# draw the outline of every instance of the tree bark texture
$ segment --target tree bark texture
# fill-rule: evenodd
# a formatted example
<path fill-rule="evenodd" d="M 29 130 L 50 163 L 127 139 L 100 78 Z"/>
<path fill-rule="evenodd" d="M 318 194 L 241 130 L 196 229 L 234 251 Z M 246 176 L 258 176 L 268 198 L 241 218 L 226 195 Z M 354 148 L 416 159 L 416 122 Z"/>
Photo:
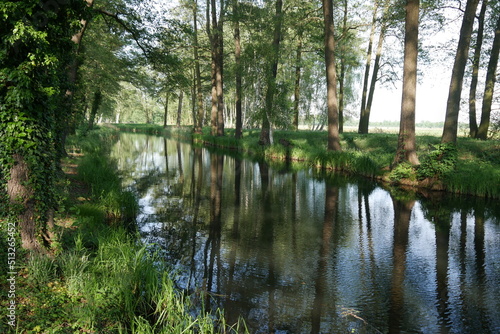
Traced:
<path fill-rule="evenodd" d="M 467 2 L 461 27 L 458 45 L 452 72 L 447 103 L 445 120 L 441 142 L 444 143 L 456 143 L 458 127 L 458 122 L 464 73 L 468 58 L 471 36 L 477 7 L 479 0 L 467 0 Z"/>
<path fill-rule="evenodd" d="M 236 122 L 235 123 L 235 138 L 241 138 L 242 134 L 242 77 L 241 54 L 241 45 L 240 34 L 239 13 L 238 0 L 234 0 L 233 7 L 233 13 L 235 18 L 234 27 L 235 56 L 235 63 L 236 67 L 235 80 L 236 85 L 235 90 L 236 90 L 235 103 Z"/>
<path fill-rule="evenodd" d="M 274 24 L 274 32 L 273 41 L 271 47 L 270 64 L 267 76 L 267 87 L 265 99 L 265 109 L 263 112 L 263 119 L 261 132 L 259 142 L 263 145 L 267 145 L 272 144 L 271 126 L 270 122 L 269 115 L 273 113 L 274 103 L 274 97 L 276 89 L 276 80 L 278 67 L 280 43 L 281 39 L 281 34 L 283 19 L 283 0 L 276 0 L 276 8 Z"/>
<path fill-rule="evenodd" d="M 488 65 L 487 72 L 485 87 L 485 91 L 483 97 L 481 120 L 478 130 L 477 134 L 477 138 L 485 140 L 487 139 L 488 131 L 490 123 L 490 118 L 492 106 L 494 89 L 496 78 L 496 72 L 499 58 L 500 46 L 500 14 L 496 22 L 495 35 L 493 42 L 490 58 Z"/>
<path fill-rule="evenodd" d="M 42 252 L 44 248 L 40 241 L 41 239 L 39 233 L 43 233 L 43 230 L 37 232 L 36 220 L 35 218 L 37 213 L 35 207 L 36 201 L 34 197 L 36 193 L 29 184 L 30 176 L 30 169 L 22 154 L 14 154 L 14 163 L 10 171 L 10 178 L 7 182 L 7 193 L 11 205 L 18 209 L 17 221 L 21 239 L 21 244 L 23 248 L 31 251 Z"/>
<path fill-rule="evenodd" d="M 299 121 L 300 94 L 301 75 L 302 69 L 302 54 L 303 42 L 302 40 L 303 32 L 301 28 L 300 29 L 298 36 L 297 48 L 296 59 L 295 78 L 294 97 L 294 109 L 293 116 L 294 114 L 293 124 L 293 128 L 298 131 Z"/>
<path fill-rule="evenodd" d="M 168 90 L 165 95 L 165 101 L 164 112 L 163 127 L 165 128 L 167 127 L 168 117 L 168 109 L 169 95 Z"/>
<path fill-rule="evenodd" d="M 477 33 L 476 42 L 472 64 L 472 74 L 469 95 L 469 121 L 470 137 L 475 138 L 477 133 L 478 127 L 477 122 L 476 101 L 476 97 L 480 63 L 481 51 L 483 42 L 484 32 L 484 27 L 485 13 L 487 8 L 488 0 L 483 0 L 479 16 L 478 17 L 478 29 Z"/>
<path fill-rule="evenodd" d="M 199 50 L 198 31 L 197 20 L 198 8 L 198 4 L 197 0 L 195 0 L 193 6 L 193 40 L 194 44 L 193 47 L 195 66 L 195 78 L 197 109 L 197 118 L 194 122 L 195 129 L 194 129 L 196 133 L 201 133 L 203 125 L 204 117 L 203 99 L 201 77 L 200 63 Z"/>
<path fill-rule="evenodd" d="M 328 150 L 341 151 L 339 134 L 338 117 L 337 83 L 335 63 L 335 43 L 334 32 L 333 9 L 333 0 L 323 0 L 324 30 L 325 58 L 327 85 L 327 104 L 328 126 Z"/>
<path fill-rule="evenodd" d="M 216 0 L 207 0 L 207 32 L 209 36 L 211 46 L 212 66 L 212 97 L 211 120 L 211 135 L 224 136 L 224 118 L 223 114 L 224 109 L 223 100 L 223 36 L 222 23 L 223 3 L 221 0 L 220 16 L 217 20 Z"/>
<path fill-rule="evenodd" d="M 88 126 L 88 130 L 92 130 L 95 122 L 95 118 L 97 114 L 97 112 L 101 104 L 102 100 L 102 91 L 98 90 L 94 92 L 94 95 L 91 110 L 90 112 Z"/>
<path fill-rule="evenodd" d="M 182 110 L 184 93 L 182 90 L 179 93 L 178 102 L 177 117 L 176 126 L 179 127 L 181 126 L 181 122 Z"/>
<path fill-rule="evenodd" d="M 367 97 L 369 78 L 369 74 L 371 66 L 372 51 L 376 25 L 377 19 L 378 4 L 378 0 L 374 0 L 374 6 L 373 15 L 368 46 L 366 58 L 365 68 L 362 93 L 361 105 L 360 120 L 358 128 L 358 133 L 364 134 L 368 133 L 368 123 L 366 119 L 366 107 Z"/>
<path fill-rule="evenodd" d="M 407 0 L 406 7 L 404 57 L 402 100 L 401 110 L 400 127 L 398 139 L 398 145 L 393 165 L 394 166 L 404 161 L 406 161 L 413 165 L 420 164 L 416 152 L 415 129 L 415 113 L 416 97 L 417 75 L 418 39 L 419 15 L 419 0 Z"/>

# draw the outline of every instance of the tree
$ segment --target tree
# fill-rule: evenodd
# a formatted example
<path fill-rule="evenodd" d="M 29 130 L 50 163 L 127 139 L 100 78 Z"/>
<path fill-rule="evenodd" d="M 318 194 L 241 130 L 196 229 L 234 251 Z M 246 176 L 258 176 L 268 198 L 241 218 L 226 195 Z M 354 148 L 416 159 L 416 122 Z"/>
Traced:
<path fill-rule="evenodd" d="M 199 50 L 198 27 L 198 4 L 197 0 L 194 0 L 193 5 L 193 48 L 195 68 L 195 88 L 197 107 L 197 115 L 193 121 L 194 125 L 194 133 L 201 133 L 203 124 L 204 117 L 203 98 L 201 76 Z"/>
<path fill-rule="evenodd" d="M 326 71 L 327 89 L 327 107 L 328 129 L 328 150 L 341 151 L 339 134 L 338 111 L 337 86 L 337 81 L 335 63 L 335 45 L 333 11 L 333 0 L 323 0 L 324 32 L 324 47 Z"/>
<path fill-rule="evenodd" d="M 483 42 L 484 28 L 485 15 L 487 7 L 488 0 L 483 0 L 479 16 L 478 17 L 478 27 L 476 41 L 472 63 L 472 75 L 469 94 L 469 120 L 470 136 L 474 139 L 476 136 L 478 127 L 476 117 L 476 94 L 478 82 L 480 62 L 481 51 Z"/>
<path fill-rule="evenodd" d="M 404 161 L 406 161 L 413 165 L 420 164 L 416 153 L 415 132 L 415 108 L 416 96 L 417 74 L 418 42 L 419 14 L 419 0 L 407 0 L 405 9 L 406 13 L 405 24 L 404 58 L 402 100 L 400 126 L 398 141 L 398 145 L 393 165 L 394 166 Z"/>
<path fill-rule="evenodd" d="M 480 125 L 477 132 L 477 138 L 485 140 L 487 139 L 488 131 L 490 123 L 490 119 L 492 106 L 494 89 L 496 78 L 496 72 L 498 63 L 500 48 L 500 14 L 497 20 L 495 31 L 495 36 L 493 42 L 490 58 L 487 69 L 485 88 L 483 99 L 481 118 Z"/>
<path fill-rule="evenodd" d="M 447 103 L 445 120 L 441 142 L 444 143 L 456 143 L 458 127 L 458 121 L 460 105 L 462 87 L 465 69 L 468 57 L 470 45 L 470 41 L 472 32 L 475 15 L 479 0 L 467 0 L 460 32 L 459 40 L 455 57 L 452 73 Z"/>
<path fill-rule="evenodd" d="M 234 33 L 235 53 L 235 64 L 236 68 L 235 75 L 235 107 L 236 111 L 235 138 L 241 138 L 242 134 L 242 75 L 241 52 L 241 40 L 240 31 L 239 4 L 239 0 L 233 0 Z"/>
<path fill-rule="evenodd" d="M 57 134 L 69 115 L 64 99 L 68 87 L 67 70 L 72 62 L 74 43 L 70 40 L 80 29 L 80 24 L 85 8 L 85 2 L 78 0 L 66 1 L 55 6 L 45 6 L 36 0 L 20 1 L 1 1 L 0 6 L 0 27 L 0 41 L 0 116 L 0 187 L 2 194 L 2 206 L 19 229 L 22 248 L 43 253 L 53 240 L 53 214 L 56 203 L 55 179 L 58 163 L 58 152 L 63 144 Z"/>
<path fill-rule="evenodd" d="M 282 37 L 283 11 L 283 0 L 276 0 L 276 6 L 274 22 L 274 28 L 273 39 L 270 51 L 268 69 L 266 72 L 267 80 L 267 84 L 265 98 L 265 104 L 262 116 L 262 124 L 259 142 L 263 145 L 267 145 L 272 144 L 271 126 L 270 119 L 270 115 L 273 111 L 274 103 L 274 98 L 276 90 L 276 80 L 278 72 L 278 65 L 280 48 L 280 44 Z"/>
<path fill-rule="evenodd" d="M 361 107 L 361 112 L 358 130 L 358 133 L 367 134 L 369 130 L 369 122 L 371 110 L 376 84 L 378 80 L 378 73 L 380 69 L 380 61 L 382 54 L 383 45 L 388 25 L 386 16 L 389 8 L 389 1 L 385 1 L 384 9 L 377 46 L 370 85 L 369 89 L 367 88 L 369 75 L 369 63 L 367 60 L 367 66 L 365 70 L 365 74 L 362 98 Z M 371 48 L 368 49 L 371 55 Z M 372 24 L 374 24 L 376 20 L 373 21 Z"/>
<path fill-rule="evenodd" d="M 217 15 L 216 0 L 207 0 L 207 20 L 206 25 L 211 47 L 212 63 L 212 104 L 211 119 L 212 135 L 223 136 L 224 134 L 224 106 L 223 83 L 223 65 L 224 61 L 223 54 L 223 19 L 225 7 L 224 0 L 220 0 L 219 17 Z"/>
<path fill-rule="evenodd" d="M 371 66 L 372 51 L 377 19 L 377 14 L 379 2 L 378 0 L 375 0 L 374 3 L 373 15 L 368 45 L 367 52 L 363 83 L 361 103 L 361 107 L 360 120 L 358 129 L 358 133 L 368 133 L 368 118 L 366 114 L 366 103 L 368 88 L 370 68 Z"/>

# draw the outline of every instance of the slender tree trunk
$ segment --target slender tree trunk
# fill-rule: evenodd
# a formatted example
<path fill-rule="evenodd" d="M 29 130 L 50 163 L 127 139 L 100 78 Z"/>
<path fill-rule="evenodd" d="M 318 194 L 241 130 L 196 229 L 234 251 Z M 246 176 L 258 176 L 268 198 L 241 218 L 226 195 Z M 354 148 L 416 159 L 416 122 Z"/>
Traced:
<path fill-rule="evenodd" d="M 283 0 L 276 0 L 276 8 L 274 24 L 274 33 L 270 61 L 270 69 L 267 74 L 267 89 L 265 99 L 265 109 L 263 113 L 263 119 L 259 142 L 263 145 L 267 145 L 272 144 L 271 123 L 270 125 L 269 115 L 273 113 L 274 103 L 274 97 L 276 89 L 276 82 L 278 66 L 281 35 L 283 17 Z"/>
<path fill-rule="evenodd" d="M 94 95 L 91 110 L 89 117 L 88 128 L 88 130 L 92 130 L 95 122 L 95 117 L 102 101 L 102 94 L 100 90 L 94 91 Z"/>
<path fill-rule="evenodd" d="M 223 50 L 223 27 L 222 18 L 223 4 L 223 0 L 221 0 L 221 11 L 219 21 L 217 27 L 217 40 L 218 38 L 217 49 L 216 81 L 217 89 L 217 136 L 224 136 L 224 107 L 223 84 L 223 67 L 224 63 Z"/>
<path fill-rule="evenodd" d="M 217 56 L 216 54 L 217 46 L 216 44 L 218 40 L 215 35 L 216 23 L 214 25 L 214 20 L 216 21 L 215 6 L 215 0 L 207 0 L 206 5 L 206 26 L 207 34 L 209 38 L 211 49 L 211 108 L 210 117 L 211 135 L 216 135 L 217 131 L 217 98 L 216 71 Z"/>
<path fill-rule="evenodd" d="M 235 57 L 236 72 L 235 75 L 236 86 L 235 107 L 236 118 L 235 131 L 235 138 L 241 138 L 242 134 L 242 77 L 241 54 L 240 25 L 239 20 L 239 0 L 234 0 L 233 4 L 234 26 Z"/>
<path fill-rule="evenodd" d="M 181 126 L 181 122 L 182 110 L 183 100 L 184 94 L 182 90 L 181 90 L 179 94 L 178 105 L 177 113 L 177 117 L 176 126 L 179 127 Z"/>
<path fill-rule="evenodd" d="M 377 18 L 378 4 L 378 0 L 374 0 L 374 7 L 370 35 L 367 53 L 366 60 L 364 76 L 362 94 L 361 105 L 360 120 L 358 129 L 358 133 L 362 133 L 364 134 L 368 133 L 368 123 L 366 115 L 366 107 L 368 87 L 370 69 L 371 65 L 372 51 L 376 25 Z"/>
<path fill-rule="evenodd" d="M 338 110 L 337 90 L 336 86 L 337 82 L 335 63 L 335 44 L 334 31 L 333 8 L 333 0 L 323 0 L 324 29 L 325 41 L 324 39 L 325 49 L 325 58 L 327 87 L 327 106 L 328 128 L 328 150 L 341 151 L 339 133 Z"/>
<path fill-rule="evenodd" d="M 483 99 L 481 119 L 480 125 L 477 134 L 477 138 L 480 139 L 486 140 L 488 133 L 493 97 L 494 89 L 496 78 L 496 72 L 499 58 L 500 46 L 500 15 L 499 15 L 496 26 L 495 31 L 495 35 L 494 39 L 490 58 L 487 70 L 486 83 Z"/>
<path fill-rule="evenodd" d="M 469 52 L 471 36 L 477 7 L 479 0 L 467 0 L 467 2 L 461 27 L 459 40 L 452 73 L 446 110 L 446 114 L 442 137 L 441 140 L 442 143 L 456 143 L 458 128 L 458 122 L 461 96 L 464 74 Z"/>
<path fill-rule="evenodd" d="M 472 75 L 470 88 L 469 95 L 469 121 L 470 137 L 475 138 L 477 133 L 478 127 L 476 117 L 477 117 L 476 108 L 476 96 L 478 80 L 479 73 L 480 59 L 482 46 L 483 42 L 485 13 L 487 8 L 488 0 L 483 0 L 480 12 L 478 19 L 478 28 L 476 42 L 473 59 L 472 70 Z"/>
<path fill-rule="evenodd" d="M 196 75 L 194 70 L 193 72 L 193 80 L 191 88 L 191 105 L 192 117 L 193 127 L 193 131 L 195 131 L 198 126 L 197 123 L 197 110 L 196 105 L 197 107 L 196 88 Z"/>
<path fill-rule="evenodd" d="M 406 4 L 405 35 L 404 60 L 402 101 L 400 127 L 397 150 L 393 165 L 394 166 L 404 161 L 406 161 L 413 165 L 420 164 L 416 153 L 415 132 L 415 108 L 416 96 L 417 74 L 418 39 L 419 17 L 419 0 L 407 0 Z"/>
<path fill-rule="evenodd" d="M 197 105 L 197 119 L 194 123 L 194 130 L 197 134 L 202 132 L 204 114 L 203 101 L 202 89 L 201 76 L 200 63 L 199 52 L 198 29 L 197 16 L 198 18 L 198 4 L 197 0 L 194 0 L 193 9 L 193 49 L 195 65 L 195 89 Z"/>
<path fill-rule="evenodd" d="M 163 127 L 165 128 L 167 127 L 168 115 L 168 109 L 169 95 L 168 90 L 165 95 L 164 115 L 163 122 Z"/>
<path fill-rule="evenodd" d="M 298 38 L 297 45 L 296 64 L 295 73 L 295 78 L 294 101 L 294 109 L 293 116 L 294 114 L 293 125 L 294 129 L 298 131 L 299 123 L 299 117 L 300 95 L 301 72 L 302 68 L 302 59 L 303 37 L 303 29 L 299 28 Z"/>
<path fill-rule="evenodd" d="M 345 88 L 345 81 L 346 67 L 347 67 L 346 63 L 346 59 L 343 55 L 340 59 L 340 65 L 339 88 L 339 92 L 338 96 L 339 100 L 339 134 L 343 133 L 344 114 Z M 344 8 L 343 13 L 343 17 L 342 34 L 344 37 L 347 36 L 348 30 L 347 22 L 348 12 L 348 1 L 344 0 L 343 3 Z M 342 43 L 342 52 L 346 48 L 344 47 L 345 43 Z"/>
<path fill-rule="evenodd" d="M 369 124 L 371 109 L 373 101 L 376 84 L 378 80 L 378 74 L 380 67 L 380 61 L 382 53 L 386 30 L 386 26 L 383 25 L 380 32 L 376 53 L 370 85 L 364 116 L 363 123 L 363 128 L 366 132 L 362 133 L 369 133 Z"/>

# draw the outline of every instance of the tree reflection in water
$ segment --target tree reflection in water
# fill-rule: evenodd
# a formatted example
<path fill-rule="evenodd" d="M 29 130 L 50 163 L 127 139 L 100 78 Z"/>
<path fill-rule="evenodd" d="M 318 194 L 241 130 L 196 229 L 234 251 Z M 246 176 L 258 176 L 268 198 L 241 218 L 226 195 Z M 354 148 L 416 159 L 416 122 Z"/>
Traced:
<path fill-rule="evenodd" d="M 445 197 L 442 193 L 437 196 L 400 198 L 368 181 L 336 176 L 321 175 L 311 170 L 288 172 L 272 168 L 263 163 L 246 160 L 163 138 L 123 134 L 113 150 L 126 186 L 135 191 L 142 207 L 138 220 L 145 241 L 154 243 L 160 247 L 179 287 L 196 294 L 206 290 L 206 306 L 225 308 L 227 323 L 235 323 L 241 315 L 254 333 L 267 333 L 280 330 L 284 333 L 338 333 L 354 331 L 360 333 L 415 332 L 435 333 L 446 332 L 466 332 L 489 333 L 500 332 L 500 273 L 500 213 L 495 203 L 480 199 Z"/>

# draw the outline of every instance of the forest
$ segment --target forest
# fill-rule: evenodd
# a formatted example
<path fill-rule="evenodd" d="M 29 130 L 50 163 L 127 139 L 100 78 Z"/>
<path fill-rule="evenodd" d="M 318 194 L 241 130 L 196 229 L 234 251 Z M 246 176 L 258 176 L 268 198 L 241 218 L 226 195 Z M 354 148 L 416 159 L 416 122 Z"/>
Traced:
<path fill-rule="evenodd" d="M 19 249 L 49 256 L 60 246 L 55 222 L 64 210 L 61 186 L 64 181 L 63 165 L 70 146 L 79 146 L 76 135 L 92 139 L 92 130 L 100 124 L 111 123 L 123 130 L 145 128 L 186 133 L 206 143 L 243 147 L 246 139 L 269 155 L 289 154 L 290 146 L 300 160 L 315 160 L 317 164 L 394 183 L 407 178 L 412 185 L 426 179 L 427 185 L 444 175 L 464 175 L 450 182 L 462 185 L 467 175 L 479 173 L 488 189 L 481 191 L 454 191 L 490 197 L 499 197 L 499 175 L 500 95 L 496 84 L 500 45 L 500 3 L 489 0 L 317 0 L 171 0 L 4 0 L 0 6 L 0 223 L 12 240 L 19 239 Z M 429 113 L 443 113 L 442 122 L 416 123 L 417 103 L 432 105 L 433 96 L 420 95 L 417 87 L 424 78 L 432 78 L 440 71 L 446 72 L 447 96 L 445 110 L 425 110 Z M 369 119 L 376 113 L 384 115 L 381 90 L 400 90 L 400 119 L 374 124 Z M 387 140 L 393 146 L 380 162 L 373 152 L 363 152 L 363 143 L 371 141 L 374 148 Z M 439 128 L 436 138 L 417 143 L 417 126 Z M 395 127 L 397 134 L 389 139 L 381 135 L 385 126 Z"/>

